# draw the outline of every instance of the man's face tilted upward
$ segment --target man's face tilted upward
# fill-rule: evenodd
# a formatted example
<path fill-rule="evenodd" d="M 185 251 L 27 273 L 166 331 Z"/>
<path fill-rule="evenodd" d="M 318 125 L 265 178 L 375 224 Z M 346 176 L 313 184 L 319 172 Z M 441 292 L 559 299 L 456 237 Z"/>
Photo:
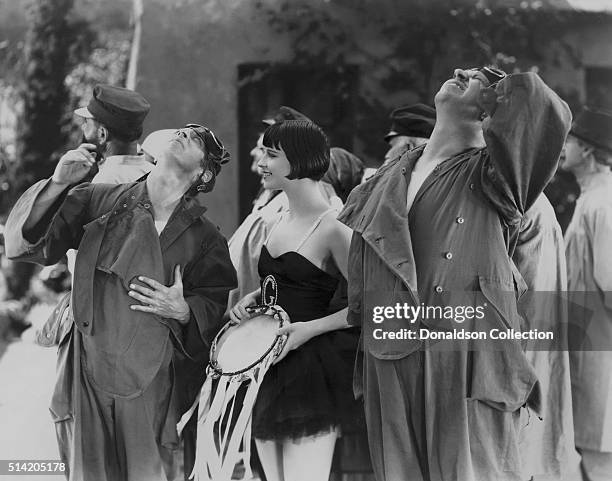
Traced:
<path fill-rule="evenodd" d="M 204 142 L 196 133 L 192 128 L 183 128 L 177 130 L 174 136 L 167 140 L 166 152 L 179 169 L 191 172 L 196 171 L 202 164 L 205 154 L 205 147 Z"/>
<path fill-rule="evenodd" d="M 453 77 L 442 84 L 442 85 L 435 97 L 436 110 L 438 113 L 445 112 L 455 116 L 460 115 L 467 119 L 479 120 L 481 115 L 481 109 L 478 102 L 481 89 L 485 87 L 489 86 L 489 81 L 483 73 L 476 69 L 455 69 Z"/>

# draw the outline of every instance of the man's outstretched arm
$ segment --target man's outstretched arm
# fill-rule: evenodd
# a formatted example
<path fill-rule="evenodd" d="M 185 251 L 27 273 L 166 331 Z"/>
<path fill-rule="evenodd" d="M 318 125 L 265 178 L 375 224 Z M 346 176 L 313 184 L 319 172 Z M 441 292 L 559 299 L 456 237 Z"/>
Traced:
<path fill-rule="evenodd" d="M 69 248 L 77 247 L 82 235 L 82 219 L 85 214 L 92 190 L 84 186 L 73 189 L 69 191 L 69 187 L 79 182 L 89 171 L 94 161 L 88 149 L 92 144 L 82 144 L 78 149 L 67 152 L 60 160 L 51 179 L 38 182 L 22 195 L 10 213 L 5 230 L 7 254 L 9 258 L 45 264 L 52 264 L 58 261 Z"/>

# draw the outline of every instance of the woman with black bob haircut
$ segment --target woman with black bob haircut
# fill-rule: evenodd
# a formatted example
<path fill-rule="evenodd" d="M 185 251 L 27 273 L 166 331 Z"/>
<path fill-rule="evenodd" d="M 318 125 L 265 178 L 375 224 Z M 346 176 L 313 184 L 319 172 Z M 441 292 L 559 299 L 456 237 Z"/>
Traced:
<path fill-rule="evenodd" d="M 290 120 L 274 124 L 267 128 L 264 134 L 263 141 L 264 147 L 283 151 L 291 166 L 291 170 L 287 178 L 292 180 L 308 178 L 316 181 L 320 180 L 328 170 L 330 162 L 330 148 L 328 138 L 319 126 L 308 120 Z"/>
<path fill-rule="evenodd" d="M 291 323 L 278 332 L 288 336 L 285 348 L 268 372 L 260 388 L 253 413 L 252 431 L 267 481 L 328 481 L 334 449 L 340 430 L 359 423 L 361 407 L 354 401 L 352 391 L 352 371 L 358 335 L 353 329 L 347 329 L 347 308 L 330 314 L 330 302 L 342 277 L 346 278 L 349 248 L 352 231 L 336 219 L 337 210 L 330 205 L 322 192 L 319 181 L 329 168 L 330 150 L 326 134 L 311 121 L 289 120 L 268 127 L 263 137 L 264 153 L 258 162 L 264 188 L 284 191 L 288 200 L 288 209 L 270 229 L 259 258 L 258 272 L 261 279 L 273 274 L 277 285 L 277 304 L 288 313 Z M 248 294 L 230 310 L 230 318 L 235 322 L 247 322 L 251 315 L 246 308 L 260 302 L 260 290 Z"/>

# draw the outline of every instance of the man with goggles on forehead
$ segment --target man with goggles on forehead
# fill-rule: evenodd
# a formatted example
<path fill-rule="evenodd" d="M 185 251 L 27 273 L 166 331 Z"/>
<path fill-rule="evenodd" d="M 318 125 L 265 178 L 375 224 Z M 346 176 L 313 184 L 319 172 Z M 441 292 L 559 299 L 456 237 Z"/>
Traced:
<path fill-rule="evenodd" d="M 204 216 L 203 193 L 211 191 L 223 164 L 229 161 L 229 155 L 211 129 L 190 123 L 167 140 L 156 157 L 157 165 L 143 182 L 116 185 L 80 183 L 94 162 L 93 155 L 86 149 L 71 150 L 60 159 L 52 178 L 33 185 L 17 202 L 7 223 L 7 253 L 11 258 L 45 264 L 56 263 L 69 248 L 78 248 L 74 277 L 75 283 L 72 299 L 75 326 L 65 341 L 71 347 L 63 352 L 69 359 L 60 370 L 51 408 L 60 432 L 65 432 L 59 447 L 71 479 L 120 480 L 136 481 L 173 479 L 171 462 L 178 447 L 176 423 L 194 399 L 202 383 L 210 341 L 220 327 L 229 291 L 237 285 L 225 238 Z"/>
<path fill-rule="evenodd" d="M 527 480 L 519 454 L 519 434 L 530 410 L 540 411 L 540 390 L 537 377 L 518 340 L 506 340 L 493 345 L 484 341 L 458 341 L 447 349 L 421 333 L 488 330 L 492 328 L 522 330 L 516 299 L 525 284 L 512 261 L 514 241 L 526 214 L 553 175 L 572 118 L 568 106 L 534 73 L 505 74 L 487 66 L 480 69 L 457 69 L 435 95 L 436 122 L 428 143 L 390 162 L 368 181 L 353 190 L 339 219 L 354 230 L 349 262 L 349 323 L 362 325 L 364 353 L 362 380 L 370 450 L 377 481 Z M 409 320 L 401 316 L 386 316 L 383 322 L 373 320 L 377 308 L 398 305 L 463 309 L 484 304 L 484 318 L 471 321 L 417 315 Z M 382 333 L 402 333 L 409 330 L 414 337 L 393 338 Z"/>

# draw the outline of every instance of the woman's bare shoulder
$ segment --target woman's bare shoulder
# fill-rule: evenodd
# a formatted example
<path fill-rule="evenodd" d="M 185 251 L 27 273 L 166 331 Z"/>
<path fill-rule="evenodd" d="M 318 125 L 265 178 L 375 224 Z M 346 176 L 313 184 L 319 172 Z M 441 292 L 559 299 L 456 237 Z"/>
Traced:
<path fill-rule="evenodd" d="M 351 229 L 337 219 L 339 212 L 335 211 L 331 211 L 321 220 L 321 233 L 327 236 L 327 237 L 343 239 L 351 233 Z"/>

